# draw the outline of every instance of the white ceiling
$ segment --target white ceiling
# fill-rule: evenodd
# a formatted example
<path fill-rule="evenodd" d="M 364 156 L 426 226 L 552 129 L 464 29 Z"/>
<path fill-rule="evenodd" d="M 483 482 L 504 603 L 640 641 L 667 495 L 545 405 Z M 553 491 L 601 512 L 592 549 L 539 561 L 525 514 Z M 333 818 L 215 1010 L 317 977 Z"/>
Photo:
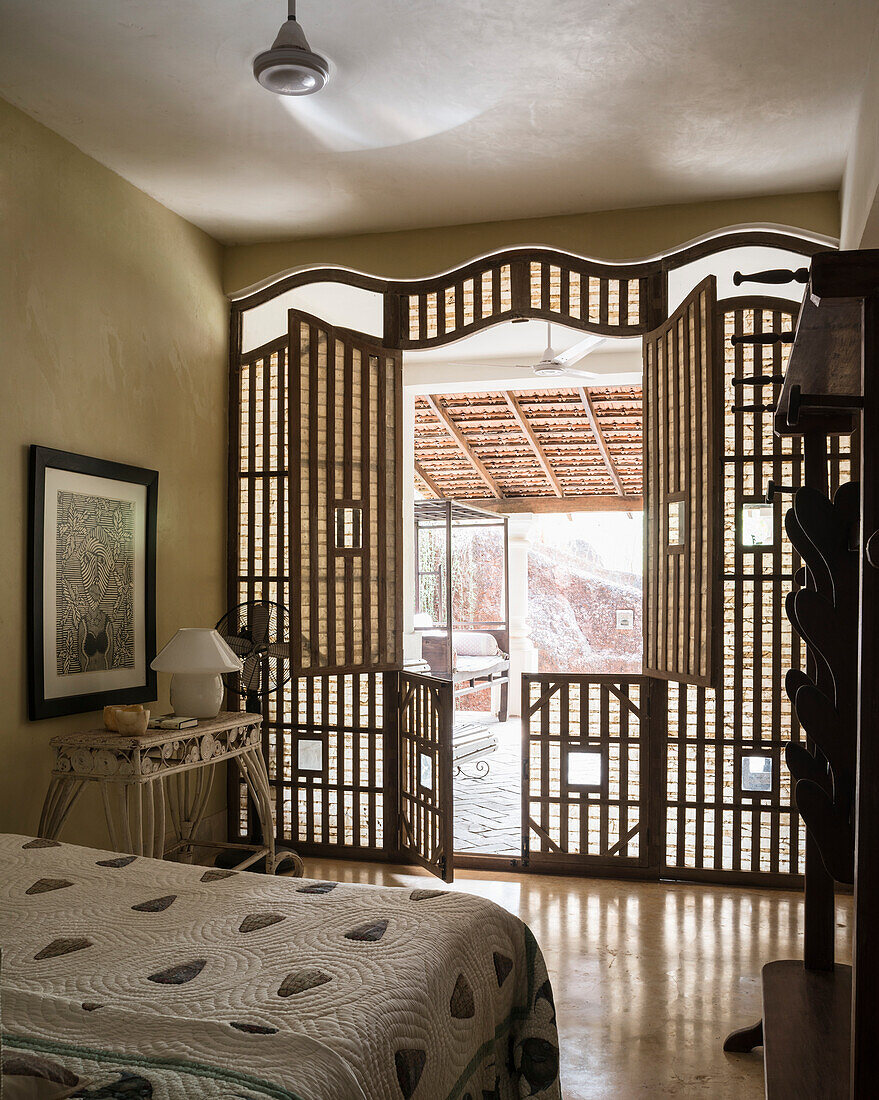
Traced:
<path fill-rule="evenodd" d="M 263 91 L 249 73 L 251 58 L 269 45 L 285 15 L 285 0 L 0 0 L 0 94 L 220 240 L 234 242 L 502 219 L 838 186 L 879 11 L 876 0 L 299 0 L 299 17 L 314 48 L 330 57 L 331 85 L 314 99 L 291 100 Z"/>
<path fill-rule="evenodd" d="M 588 379 L 578 375 L 538 376 L 529 368 L 541 359 L 547 344 L 547 327 L 545 322 L 533 319 L 526 323 L 503 323 L 481 331 L 450 345 L 403 352 L 403 379 L 405 387 L 415 393 L 439 393 L 479 391 L 489 388 L 530 390 L 571 386 L 595 386 L 640 385 L 642 370 L 640 338 L 606 339 L 576 364 L 576 369 L 594 375 Z M 551 324 L 552 346 L 557 355 L 583 339 L 584 332 L 557 324 Z"/>

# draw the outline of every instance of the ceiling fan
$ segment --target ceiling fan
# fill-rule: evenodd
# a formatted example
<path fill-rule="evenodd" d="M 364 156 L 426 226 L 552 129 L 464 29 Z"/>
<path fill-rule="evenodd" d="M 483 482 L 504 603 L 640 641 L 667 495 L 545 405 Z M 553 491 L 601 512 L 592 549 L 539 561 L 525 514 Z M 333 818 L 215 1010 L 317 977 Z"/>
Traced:
<path fill-rule="evenodd" d="M 325 58 L 311 49 L 304 32 L 296 19 L 296 0 L 288 0 L 288 17 L 270 48 L 257 55 L 253 62 L 253 74 L 257 81 L 268 90 L 283 96 L 307 96 L 319 91 L 326 85 L 329 78 L 329 66 Z"/>
<path fill-rule="evenodd" d="M 519 364 L 513 369 L 529 370 L 540 377 L 569 375 L 593 379 L 600 376 L 592 372 L 575 369 L 575 365 L 601 344 L 605 342 L 605 338 L 594 334 L 589 334 L 564 352 L 556 353 L 552 345 L 551 324 L 547 322 L 547 346 L 539 363 L 525 365 Z"/>

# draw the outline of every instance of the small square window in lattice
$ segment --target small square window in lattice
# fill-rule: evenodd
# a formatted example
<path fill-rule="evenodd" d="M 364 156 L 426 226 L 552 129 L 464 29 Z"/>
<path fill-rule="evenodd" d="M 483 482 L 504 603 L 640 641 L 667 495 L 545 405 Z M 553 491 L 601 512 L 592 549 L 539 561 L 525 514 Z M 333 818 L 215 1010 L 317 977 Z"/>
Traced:
<path fill-rule="evenodd" d="M 598 751 L 569 751 L 567 755 L 567 782 L 569 786 L 596 788 L 601 786 L 603 770 L 603 764 L 602 753 Z"/>
<path fill-rule="evenodd" d="M 433 789 L 433 759 L 429 754 L 423 753 L 419 753 L 419 778 L 420 786 L 429 789 Z"/>
<path fill-rule="evenodd" d="M 744 549 L 755 549 L 772 546 L 774 540 L 774 511 L 772 505 L 757 503 L 745 503 L 742 508 L 741 527 L 742 545 Z"/>
<path fill-rule="evenodd" d="M 743 755 L 741 759 L 741 786 L 743 794 L 768 794 L 772 792 L 773 776 L 773 762 L 771 756 L 761 755 Z"/>
<path fill-rule="evenodd" d="M 683 546 L 685 538 L 685 518 L 686 514 L 684 501 L 672 501 L 667 504 L 667 521 L 668 547 L 674 547 Z"/>
<path fill-rule="evenodd" d="M 362 549 L 362 508 L 358 506 L 346 505 L 338 505 L 335 509 L 335 545 L 337 549 Z"/>
<path fill-rule="evenodd" d="M 323 768 L 323 741 L 315 739 L 298 739 L 298 771 L 321 772 Z"/>

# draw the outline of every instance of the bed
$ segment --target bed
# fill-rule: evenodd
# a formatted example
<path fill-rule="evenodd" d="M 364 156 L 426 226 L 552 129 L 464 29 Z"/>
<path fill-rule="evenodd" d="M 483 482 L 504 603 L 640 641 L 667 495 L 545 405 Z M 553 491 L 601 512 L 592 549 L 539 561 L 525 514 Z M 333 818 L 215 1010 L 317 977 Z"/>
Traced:
<path fill-rule="evenodd" d="M 390 888 L 277 878 L 108 853 L 24 836 L 0 835 L 0 932 L 4 1052 L 35 1052 L 55 1058 L 91 1084 L 82 1096 L 181 1097 L 292 1097 L 301 1100 L 469 1100 L 560 1097 L 554 1000 L 541 953 L 527 926 L 491 902 L 432 886 Z"/>

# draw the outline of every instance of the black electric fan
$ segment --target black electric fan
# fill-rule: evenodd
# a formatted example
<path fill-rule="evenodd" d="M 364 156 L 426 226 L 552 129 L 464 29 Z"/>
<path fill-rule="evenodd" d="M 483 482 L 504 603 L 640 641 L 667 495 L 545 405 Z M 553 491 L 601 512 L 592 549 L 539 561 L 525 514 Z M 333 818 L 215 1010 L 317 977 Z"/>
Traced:
<path fill-rule="evenodd" d="M 290 621 L 287 609 L 280 604 L 266 600 L 249 600 L 229 610 L 216 625 L 216 630 L 242 662 L 241 672 L 229 672 L 222 677 L 227 691 L 243 698 L 247 712 L 263 714 L 263 699 L 285 685 L 292 675 L 290 647 Z M 302 861 L 295 852 L 277 849 L 279 858 L 274 873 L 289 871 L 302 875 Z M 217 866 L 232 865 L 240 858 L 235 852 L 221 854 L 216 861 Z M 260 843 L 258 829 L 252 815 L 249 843 Z M 252 865 L 250 870 L 266 870 L 264 859 Z"/>
<path fill-rule="evenodd" d="M 242 662 L 241 672 L 227 673 L 222 677 L 227 690 L 244 698 L 246 709 L 253 713 L 262 713 L 264 698 L 284 685 L 292 675 L 290 656 L 290 624 L 288 611 L 280 604 L 265 600 L 251 600 L 240 604 L 225 614 L 216 625 L 216 630 Z"/>

